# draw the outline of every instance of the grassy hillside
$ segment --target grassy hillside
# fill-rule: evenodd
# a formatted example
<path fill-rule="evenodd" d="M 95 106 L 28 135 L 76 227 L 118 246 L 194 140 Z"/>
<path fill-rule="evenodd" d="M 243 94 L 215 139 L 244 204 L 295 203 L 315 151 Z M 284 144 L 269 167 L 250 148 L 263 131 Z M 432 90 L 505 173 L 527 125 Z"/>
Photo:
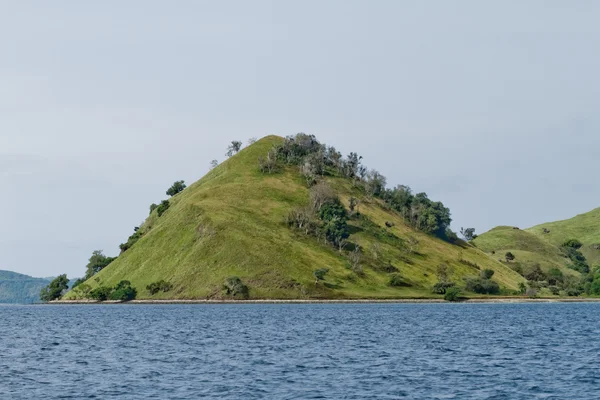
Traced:
<path fill-rule="evenodd" d="M 285 167 L 274 175 L 259 172 L 258 159 L 266 155 L 273 146 L 282 142 L 284 138 L 269 136 L 244 149 L 211 171 L 204 177 L 170 200 L 171 206 L 160 218 L 154 210 L 140 230 L 143 235 L 139 241 L 86 283 L 93 288 L 100 286 L 113 286 L 121 280 L 129 280 L 138 290 L 138 299 L 191 299 L 220 298 L 224 297 L 223 284 L 228 277 L 237 276 L 250 288 L 250 298 L 288 299 L 295 298 L 380 298 L 431 297 L 431 286 L 437 281 L 436 268 L 443 262 L 450 267 L 452 280 L 461 284 L 464 278 L 479 275 L 479 269 L 488 268 L 495 270 L 494 278 L 505 290 L 515 290 L 524 278 L 481 251 L 467 244 L 454 245 L 409 227 L 397 212 L 391 211 L 378 199 L 368 197 L 346 179 L 330 176 L 326 178 L 346 207 L 352 195 L 360 200 L 360 217 L 350 219 L 350 250 L 342 252 L 314 237 L 305 235 L 288 227 L 285 220 L 290 211 L 309 204 L 309 189 L 297 166 Z M 173 285 L 172 290 L 152 295 L 146 290 L 146 285 L 163 279 Z M 348 252 L 356 245 L 363 249 L 359 271 L 351 270 Z M 316 285 L 313 271 L 326 267 L 330 270 L 324 282 Z M 389 286 L 392 273 L 397 273 L 402 286 Z M 75 290 L 66 295 L 67 300 L 77 298 L 79 293 Z"/>
<path fill-rule="evenodd" d="M 567 268 L 567 264 L 565 258 L 558 247 L 546 241 L 526 230 L 517 229 L 507 226 L 499 226 L 477 237 L 473 242 L 475 246 L 495 258 L 499 261 L 507 264 L 504 257 L 507 252 L 512 252 L 515 256 L 515 260 L 510 263 L 513 267 L 518 266 L 525 268 L 538 264 L 546 271 L 553 267 L 561 269 L 564 273 L 572 275 L 575 272 Z"/>
<path fill-rule="evenodd" d="M 39 295 L 42 288 L 49 284 L 49 280 L 42 278 L 35 278 L 25 275 L 9 271 L 0 271 L 0 303 L 23 304 L 29 304 L 39 302 Z"/>
<path fill-rule="evenodd" d="M 600 262 L 600 208 L 567 220 L 548 223 L 523 230 L 504 226 L 498 227 L 477 237 L 472 243 L 487 254 L 502 260 L 507 252 L 514 254 L 516 260 L 509 262 L 503 261 L 504 264 L 523 274 L 530 279 L 536 289 L 543 289 L 545 293 L 554 287 L 569 295 L 578 295 L 584 293 L 591 295 L 600 295 L 600 278 L 598 266 Z M 568 241 L 573 239 L 579 242 L 576 249 L 569 249 L 563 246 Z M 546 274 L 533 273 L 537 265 Z M 556 268 L 560 270 L 563 276 L 556 272 Z M 582 261 L 578 265 L 577 260 Z"/>
<path fill-rule="evenodd" d="M 581 251 L 587 259 L 590 265 L 600 264 L 600 207 L 587 213 L 578 215 L 571 219 L 543 224 L 527 229 L 527 231 L 534 235 L 544 242 L 549 243 L 555 246 L 559 246 L 566 241 L 570 239 L 577 239 L 583 243 Z"/>

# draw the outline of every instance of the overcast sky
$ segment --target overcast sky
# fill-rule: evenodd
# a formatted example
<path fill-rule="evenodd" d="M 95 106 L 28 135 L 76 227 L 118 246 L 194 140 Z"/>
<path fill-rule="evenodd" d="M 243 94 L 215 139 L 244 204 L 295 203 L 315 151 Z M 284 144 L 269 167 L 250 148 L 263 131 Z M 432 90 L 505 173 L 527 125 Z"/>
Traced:
<path fill-rule="evenodd" d="M 149 205 L 166 197 L 164 191 L 176 178 L 193 182 L 207 173 L 211 159 L 223 159 L 227 142 L 274 134 L 310 133 L 345 152 L 358 151 L 368 165 L 387 176 L 389 184 L 406 184 L 451 208 L 455 229 L 473 225 L 479 233 L 502 223 L 524 227 L 572 216 L 600 206 L 599 167 L 600 23 L 600 2 L 588 1 L 399 1 L 150 1 L 18 1 L 0 1 L 0 224 L 0 268 L 38 276 L 48 276 L 66 272 L 70 277 L 81 276 L 92 250 L 99 249 L 116 256 L 119 245 L 147 215 Z"/>

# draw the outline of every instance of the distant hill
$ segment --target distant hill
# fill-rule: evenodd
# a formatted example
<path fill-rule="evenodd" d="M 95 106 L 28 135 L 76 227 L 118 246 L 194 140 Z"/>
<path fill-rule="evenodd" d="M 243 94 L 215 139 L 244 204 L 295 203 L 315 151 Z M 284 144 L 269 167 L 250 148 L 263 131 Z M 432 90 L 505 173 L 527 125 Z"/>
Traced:
<path fill-rule="evenodd" d="M 216 299 L 228 296 L 223 288 L 227 278 L 238 277 L 249 287 L 250 298 L 283 299 L 320 298 L 400 298 L 432 297 L 431 288 L 437 281 L 436 271 L 441 264 L 449 266 L 450 278 L 462 285 L 465 278 L 479 275 L 481 269 L 488 268 L 496 271 L 493 279 L 499 283 L 502 289 L 512 293 L 524 279 L 505 265 L 490 257 L 482 251 L 459 240 L 453 244 L 406 223 L 407 217 L 392 209 L 379 198 L 370 195 L 331 168 L 324 173 L 322 178 L 340 200 L 347 214 L 351 211 L 351 197 L 358 201 L 358 211 L 348 221 L 349 241 L 340 252 L 323 237 L 304 234 L 301 229 L 291 229 L 286 222 L 294 211 L 311 205 L 311 190 L 298 165 L 282 165 L 271 174 L 259 171 L 259 159 L 268 159 L 269 151 L 284 142 L 284 137 L 268 136 L 249 146 L 213 169 L 203 178 L 169 200 L 169 207 L 161 217 L 155 207 L 146 221 L 130 239 L 131 245 L 113 262 L 85 283 L 87 288 L 109 287 L 127 279 L 138 291 L 138 299 Z M 145 288 L 150 284 L 161 280 L 168 282 L 173 289 L 151 293 Z M 323 282 L 316 283 L 314 270 L 329 269 Z M 82 294 L 77 289 L 66 294 L 66 299 L 74 299 Z M 421 196 L 421 204 L 429 204 L 427 199 Z M 440 207 L 440 203 L 431 203 L 428 207 Z M 429 219 L 417 223 L 433 223 Z"/>
<path fill-rule="evenodd" d="M 40 291 L 43 287 L 47 286 L 50 281 L 49 279 L 41 278 L 35 278 L 25 275 L 9 271 L 0 270 L 0 303 L 25 304 L 29 304 L 39 302 L 39 297 Z"/>
<path fill-rule="evenodd" d="M 579 215 L 567 220 L 552 222 L 543 224 L 527 229 L 527 231 L 542 240 L 555 246 L 559 246 L 566 241 L 572 239 L 577 239 L 583 243 L 581 251 L 585 256 L 591 266 L 600 264 L 600 207 L 589 212 Z"/>
<path fill-rule="evenodd" d="M 592 282 L 600 279 L 598 274 L 600 262 L 600 207 L 587 213 L 579 215 L 567 220 L 546 223 L 526 229 L 519 229 L 515 227 L 505 226 L 497 227 L 477 237 L 472 243 L 478 248 L 515 270 L 526 275 L 539 266 L 543 272 L 557 275 L 556 269 L 560 270 L 566 278 L 567 283 L 562 285 L 577 289 L 573 293 L 592 290 L 592 294 L 598 294 L 600 286 L 595 289 L 589 288 Z M 509 262 L 504 259 L 507 252 L 512 253 L 516 258 Z M 573 249 L 564 245 L 570 241 L 576 243 Z M 549 281 L 548 277 L 541 276 L 540 280 Z M 561 282 L 557 282 L 556 286 L 561 286 Z"/>

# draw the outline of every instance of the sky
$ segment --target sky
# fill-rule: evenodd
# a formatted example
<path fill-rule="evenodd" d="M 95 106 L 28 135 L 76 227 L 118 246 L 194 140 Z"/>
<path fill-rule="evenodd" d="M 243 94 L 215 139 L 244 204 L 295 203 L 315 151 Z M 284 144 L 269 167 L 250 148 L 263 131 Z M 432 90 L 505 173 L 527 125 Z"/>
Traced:
<path fill-rule="evenodd" d="M 106 0 L 101 2 L 22 0 L 0 4 L 0 268 L 37 276 L 82 276 L 92 250 L 103 249 L 107 255 L 118 255 L 118 247 L 147 216 L 149 204 L 162 200 L 169 185 L 180 178 L 190 183 L 204 176 L 212 159 L 223 160 L 228 142 L 273 134 L 284 136 L 304 131 L 344 152 L 358 151 L 366 165 L 386 175 L 389 185 L 406 184 L 451 208 L 454 229 L 474 226 L 480 233 L 498 225 L 527 226 L 567 218 L 600 206 L 600 188 L 595 178 L 600 166 L 599 72 L 600 2 L 591 1 L 449 1 L 366 1 L 206 1 Z"/>

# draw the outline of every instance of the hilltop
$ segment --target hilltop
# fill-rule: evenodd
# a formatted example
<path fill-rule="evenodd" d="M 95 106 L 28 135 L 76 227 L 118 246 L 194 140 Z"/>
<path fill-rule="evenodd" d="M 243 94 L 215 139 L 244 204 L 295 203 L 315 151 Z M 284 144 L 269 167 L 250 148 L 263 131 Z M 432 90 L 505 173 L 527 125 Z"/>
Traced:
<path fill-rule="evenodd" d="M 51 279 L 41 278 L 37 278 L 9 271 L 0 270 L 0 303 L 23 304 L 29 304 L 41 301 L 40 300 L 40 290 L 48 284 Z"/>
<path fill-rule="evenodd" d="M 282 137 L 268 136 L 243 149 L 213 169 L 201 179 L 180 192 L 184 182 L 177 182 L 172 197 L 159 205 L 152 205 L 149 217 L 122 247 L 124 251 L 81 285 L 66 295 L 66 299 L 77 299 L 100 287 L 113 287 L 124 279 L 137 289 L 137 299 L 217 299 L 240 293 L 255 299 L 298 299 L 409 298 L 432 297 L 431 287 L 441 278 L 463 286 L 466 278 L 479 276 L 484 268 L 494 271 L 493 279 L 504 293 L 513 293 L 524 280 L 518 273 L 476 248 L 454 237 L 448 230 L 449 212 L 441 203 L 430 201 L 425 194 L 412 195 L 409 188 L 403 187 L 385 192 L 389 200 L 383 201 L 385 178 L 361 166 L 359 157 L 352 152 L 347 161 L 341 161 L 341 155 L 315 142 L 310 146 L 326 149 L 338 167 L 326 164 L 314 172 L 309 161 L 293 159 L 292 152 L 282 161 L 281 148 L 287 141 Z M 402 201 L 412 201 L 412 208 L 401 208 Z M 324 200 L 317 207 L 315 197 L 321 196 Z M 308 150 L 306 158 L 315 155 Z"/>
<path fill-rule="evenodd" d="M 567 220 L 546 223 L 522 230 L 516 227 L 499 226 L 479 236 L 472 242 L 475 246 L 514 270 L 522 274 L 532 282 L 534 286 L 536 281 L 542 282 L 541 289 L 545 289 L 544 283 L 551 288 L 553 286 L 564 289 L 565 293 L 573 295 L 580 294 L 585 291 L 589 294 L 600 294 L 600 282 L 598 286 L 598 293 L 589 287 L 599 278 L 597 266 L 600 262 L 600 207 L 587 213 L 579 215 Z M 514 260 L 505 260 L 506 253 L 514 254 Z M 557 281 L 549 276 L 559 276 L 563 275 L 562 281 Z M 539 269 L 544 273 L 539 275 Z"/>

